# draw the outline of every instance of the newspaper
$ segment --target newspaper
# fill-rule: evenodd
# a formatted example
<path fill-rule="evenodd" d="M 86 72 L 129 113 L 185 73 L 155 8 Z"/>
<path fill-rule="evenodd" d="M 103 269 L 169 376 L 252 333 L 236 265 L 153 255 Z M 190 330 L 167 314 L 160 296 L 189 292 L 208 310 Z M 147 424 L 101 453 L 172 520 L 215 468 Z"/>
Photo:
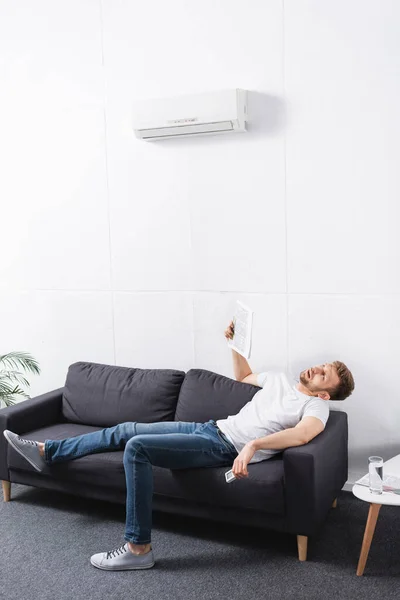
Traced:
<path fill-rule="evenodd" d="M 234 334 L 233 339 L 228 341 L 228 346 L 237 352 L 245 358 L 249 360 L 251 352 L 252 332 L 253 311 L 249 308 L 239 301 L 237 301 L 235 314 L 233 319 L 234 327 Z"/>
<path fill-rule="evenodd" d="M 382 485 L 383 483 L 383 491 L 392 493 L 396 494 L 400 494 L 400 477 L 393 475 L 387 474 L 383 476 Z M 369 488 L 369 474 L 367 474 L 355 482 L 356 484 L 364 486 Z"/>

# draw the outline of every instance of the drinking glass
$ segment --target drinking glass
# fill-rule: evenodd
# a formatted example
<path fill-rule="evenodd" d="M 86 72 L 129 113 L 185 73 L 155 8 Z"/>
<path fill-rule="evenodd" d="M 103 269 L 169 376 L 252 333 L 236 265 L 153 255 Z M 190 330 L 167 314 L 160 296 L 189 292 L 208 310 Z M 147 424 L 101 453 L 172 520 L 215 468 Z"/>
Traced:
<path fill-rule="evenodd" d="M 383 458 L 376 456 L 372 456 L 368 458 L 369 462 L 369 489 L 372 494 L 382 494 L 383 490 Z"/>

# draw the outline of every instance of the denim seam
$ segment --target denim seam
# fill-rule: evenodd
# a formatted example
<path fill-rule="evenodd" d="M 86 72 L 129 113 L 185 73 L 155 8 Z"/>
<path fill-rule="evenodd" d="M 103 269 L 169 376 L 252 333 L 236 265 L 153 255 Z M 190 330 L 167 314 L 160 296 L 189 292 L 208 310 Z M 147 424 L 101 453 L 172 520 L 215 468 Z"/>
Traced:
<path fill-rule="evenodd" d="M 134 501 L 132 501 L 134 513 L 133 528 L 135 531 L 140 529 L 139 528 L 138 518 L 137 515 L 138 511 L 137 509 Z M 143 540 L 138 541 L 138 539 L 132 540 L 134 539 L 129 539 L 127 535 L 125 533 L 125 540 L 135 544 L 140 544 L 140 545 L 144 544 L 151 543 L 151 538 L 147 541 L 141 541 Z M 133 469 L 133 465 L 132 467 L 134 484 L 135 491 L 137 488 L 137 469 Z"/>
<path fill-rule="evenodd" d="M 134 504 L 134 522 L 133 526 L 135 531 L 139 529 L 138 524 L 138 517 L 137 513 L 138 513 L 137 507 L 135 501 Z M 134 489 L 137 490 L 137 468 L 135 469 L 133 468 L 133 464 L 132 462 L 132 467 L 134 479 Z M 136 497 L 135 499 L 137 503 L 138 502 L 137 493 L 135 495 Z"/>
<path fill-rule="evenodd" d="M 76 454 L 73 454 L 71 458 L 71 456 L 62 457 L 56 459 L 56 462 L 61 462 L 64 460 L 68 461 L 73 459 L 78 458 L 84 455 L 91 454 L 93 453 L 93 451 L 86 448 L 84 451 Z M 97 451 L 98 450 L 105 450 L 109 448 L 109 447 L 108 443 L 106 446 L 100 447 L 96 446 Z M 45 447 L 45 453 L 46 451 L 46 445 Z"/>
<path fill-rule="evenodd" d="M 82 456 L 82 455 L 91 454 L 93 453 L 93 450 L 89 450 L 89 452 L 87 448 L 84 451 L 74 455 L 75 458 Z M 109 449 L 109 444 L 105 445 L 107 446 L 96 446 L 95 450 L 104 450 Z"/>
<path fill-rule="evenodd" d="M 143 446 L 146 448 L 171 451 L 172 450 L 183 452 L 181 451 L 188 452 L 198 452 L 200 451 L 205 453 L 206 452 L 212 452 L 215 450 L 213 449 L 194 449 L 178 448 L 174 448 L 168 447 L 166 448 L 158 446 L 150 446 L 146 444 Z M 220 452 L 224 452 L 224 450 L 220 450 Z"/>

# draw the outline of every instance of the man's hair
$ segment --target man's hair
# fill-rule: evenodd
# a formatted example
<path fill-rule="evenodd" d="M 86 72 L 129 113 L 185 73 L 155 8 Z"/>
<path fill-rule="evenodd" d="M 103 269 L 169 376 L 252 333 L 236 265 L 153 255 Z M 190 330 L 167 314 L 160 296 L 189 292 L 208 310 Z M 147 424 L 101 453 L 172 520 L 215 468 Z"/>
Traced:
<path fill-rule="evenodd" d="M 332 363 L 336 370 L 340 380 L 339 384 L 330 390 L 328 390 L 331 400 L 338 400 L 336 401 L 345 400 L 353 391 L 355 386 L 353 377 L 351 372 L 343 362 L 339 361 L 335 361 Z"/>

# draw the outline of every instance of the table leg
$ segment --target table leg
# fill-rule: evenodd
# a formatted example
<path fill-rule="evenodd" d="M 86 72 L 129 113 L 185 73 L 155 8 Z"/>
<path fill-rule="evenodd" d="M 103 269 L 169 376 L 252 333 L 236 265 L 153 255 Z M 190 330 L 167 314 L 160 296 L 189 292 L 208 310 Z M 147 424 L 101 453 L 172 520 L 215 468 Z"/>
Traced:
<path fill-rule="evenodd" d="M 363 541 L 358 565 L 357 570 L 357 575 L 362 576 L 364 571 L 370 548 L 375 529 L 376 524 L 380 509 L 382 505 L 370 503 L 370 507 L 368 517 L 365 529 Z"/>

